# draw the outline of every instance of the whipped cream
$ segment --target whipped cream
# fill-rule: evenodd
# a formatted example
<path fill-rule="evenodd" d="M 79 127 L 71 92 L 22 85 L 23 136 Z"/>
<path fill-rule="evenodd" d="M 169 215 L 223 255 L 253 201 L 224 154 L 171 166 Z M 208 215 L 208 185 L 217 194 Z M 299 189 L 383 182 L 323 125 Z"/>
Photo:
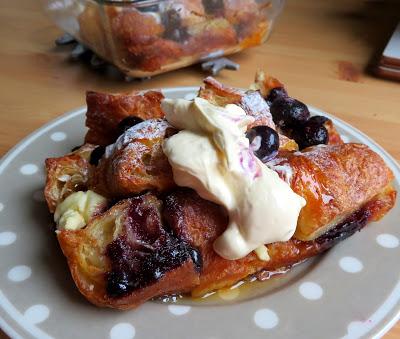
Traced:
<path fill-rule="evenodd" d="M 168 122 L 181 131 L 164 141 L 163 149 L 172 167 L 174 178 L 177 185 L 192 188 L 203 198 L 225 206 L 229 215 L 229 224 L 226 230 L 214 243 L 214 250 L 224 258 L 232 260 L 241 258 L 264 244 L 289 240 L 295 232 L 298 217 L 301 209 L 306 204 L 305 200 L 294 192 L 286 182 L 279 178 L 278 174 L 263 164 L 252 152 L 245 134 L 247 126 L 255 120 L 246 114 L 239 106 L 232 104 L 222 107 L 216 106 L 201 98 L 196 98 L 192 101 L 181 99 L 166 99 L 161 102 Z"/>

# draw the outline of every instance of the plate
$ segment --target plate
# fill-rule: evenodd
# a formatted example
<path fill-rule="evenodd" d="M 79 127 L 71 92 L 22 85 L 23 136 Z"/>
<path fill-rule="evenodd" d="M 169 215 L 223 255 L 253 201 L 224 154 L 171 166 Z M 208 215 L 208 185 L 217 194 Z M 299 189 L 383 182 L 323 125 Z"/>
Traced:
<path fill-rule="evenodd" d="M 42 191 L 45 177 L 43 166 L 45 158 L 64 154 L 83 141 L 85 107 L 68 113 L 49 123 L 29 136 L 11 150 L 0 162 L 0 326 L 9 336 L 17 338 L 138 338 L 210 339 L 257 338 L 341 338 L 380 337 L 395 323 L 400 314 L 400 268 L 398 261 L 400 250 L 400 209 L 399 204 L 379 222 L 372 224 L 326 253 L 295 268 L 287 274 L 258 285 L 248 284 L 195 303 L 182 300 L 177 304 L 154 302 L 148 302 L 137 310 L 124 312 L 93 307 L 79 294 L 72 280 L 65 260 L 59 248 L 52 227 L 52 221 L 45 204 Z M 400 168 L 386 152 L 368 137 L 344 122 L 332 117 L 344 140 L 364 143 L 380 154 L 395 173 L 395 187 L 399 190 Z M 192 98 L 198 89 L 193 87 L 167 89 L 163 91 L 168 98 Z M 309 107 L 313 114 L 327 114 L 317 109 Z"/>

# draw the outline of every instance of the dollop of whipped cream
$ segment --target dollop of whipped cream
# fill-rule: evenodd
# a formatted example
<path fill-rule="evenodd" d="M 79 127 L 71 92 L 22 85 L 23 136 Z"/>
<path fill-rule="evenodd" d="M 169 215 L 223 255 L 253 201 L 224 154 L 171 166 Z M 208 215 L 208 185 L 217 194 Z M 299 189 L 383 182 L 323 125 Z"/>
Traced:
<path fill-rule="evenodd" d="M 163 99 L 162 108 L 169 123 L 181 131 L 164 141 L 163 149 L 172 167 L 174 179 L 177 185 L 192 188 L 203 198 L 225 206 L 229 215 L 229 225 L 222 235 L 214 241 L 214 250 L 223 258 L 232 260 L 241 258 L 263 245 L 274 242 L 290 240 L 295 231 L 298 217 L 301 209 L 305 204 L 305 200 L 294 192 L 286 182 L 279 178 L 278 174 L 263 164 L 252 152 L 245 134 L 247 126 L 255 120 L 246 114 L 239 106 L 232 104 L 222 107 L 216 106 L 201 98 L 196 98 L 192 101 L 181 99 Z"/>

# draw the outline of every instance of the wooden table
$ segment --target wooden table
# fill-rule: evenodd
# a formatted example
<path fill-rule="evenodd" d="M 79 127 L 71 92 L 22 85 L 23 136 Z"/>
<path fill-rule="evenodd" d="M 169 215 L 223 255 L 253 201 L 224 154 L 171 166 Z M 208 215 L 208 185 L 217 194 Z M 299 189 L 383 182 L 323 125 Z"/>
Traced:
<path fill-rule="evenodd" d="M 267 44 L 244 52 L 231 58 L 242 66 L 239 72 L 225 71 L 217 78 L 226 84 L 245 87 L 252 82 L 256 67 L 263 68 L 286 83 L 291 95 L 333 114 L 355 126 L 373 138 L 400 161 L 400 114 L 400 84 L 370 76 L 369 66 L 385 45 L 397 22 L 400 5 L 397 1 L 366 1 L 348 0 L 336 1 L 288 0 L 286 7 Z M 0 156 L 26 135 L 60 114 L 84 104 L 86 89 L 116 92 L 142 88 L 199 85 L 204 75 L 197 65 L 142 82 L 126 82 L 107 79 L 82 64 L 67 62 L 65 49 L 55 48 L 53 41 L 62 33 L 42 13 L 37 0 L 1 0 L 0 5 L 0 127 Z M 397 324 L 385 337 L 397 339 L 400 335 L 400 324 Z"/>

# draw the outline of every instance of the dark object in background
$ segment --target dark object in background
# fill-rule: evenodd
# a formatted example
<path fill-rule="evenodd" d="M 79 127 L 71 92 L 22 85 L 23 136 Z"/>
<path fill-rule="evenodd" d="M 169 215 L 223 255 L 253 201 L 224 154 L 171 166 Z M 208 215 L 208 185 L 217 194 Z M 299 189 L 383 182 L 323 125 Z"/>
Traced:
<path fill-rule="evenodd" d="M 379 62 L 375 69 L 375 72 L 378 76 L 395 80 L 400 80 L 400 22 L 396 28 L 384 50 Z"/>
<path fill-rule="evenodd" d="M 218 74 L 221 70 L 225 69 L 230 70 L 237 70 L 240 68 L 239 64 L 235 63 L 232 61 L 224 57 L 220 57 L 222 58 L 212 59 L 213 60 L 203 62 L 201 65 L 202 70 L 210 72 L 214 76 Z"/>

